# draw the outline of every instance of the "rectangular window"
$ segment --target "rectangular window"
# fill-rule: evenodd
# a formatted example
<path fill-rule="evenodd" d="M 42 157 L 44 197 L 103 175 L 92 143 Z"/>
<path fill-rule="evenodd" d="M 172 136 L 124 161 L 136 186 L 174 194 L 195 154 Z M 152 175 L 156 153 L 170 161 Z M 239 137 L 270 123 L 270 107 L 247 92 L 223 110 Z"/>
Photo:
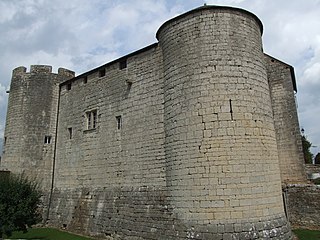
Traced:
<path fill-rule="evenodd" d="M 99 69 L 99 77 L 102 77 L 106 75 L 106 70 L 105 69 L 101 69 L 100 71 Z"/>
<path fill-rule="evenodd" d="M 118 131 L 120 128 L 121 130 L 122 124 L 122 120 L 121 116 L 116 116 L 117 126 Z"/>
<path fill-rule="evenodd" d="M 83 83 L 86 84 L 87 84 L 88 80 L 88 79 L 86 75 L 83 79 Z"/>
<path fill-rule="evenodd" d="M 67 87 L 66 85 L 68 91 L 71 90 L 72 84 L 70 83 L 68 85 L 67 83 Z"/>
<path fill-rule="evenodd" d="M 51 136 L 45 136 L 44 140 L 44 144 L 51 144 Z"/>
<path fill-rule="evenodd" d="M 7 139 L 7 137 L 4 137 L 4 145 L 6 145 Z"/>
<path fill-rule="evenodd" d="M 97 123 L 97 111 L 92 111 L 92 128 L 94 128 L 95 130 Z"/>
<path fill-rule="evenodd" d="M 93 111 L 86 112 L 87 126 L 87 130 L 94 129 L 97 127 L 97 110 L 91 110 Z"/>
<path fill-rule="evenodd" d="M 69 129 L 68 127 L 69 139 L 72 139 L 72 128 L 70 127 Z"/>
<path fill-rule="evenodd" d="M 127 59 L 125 59 L 119 62 L 119 69 L 121 70 L 127 68 Z"/>

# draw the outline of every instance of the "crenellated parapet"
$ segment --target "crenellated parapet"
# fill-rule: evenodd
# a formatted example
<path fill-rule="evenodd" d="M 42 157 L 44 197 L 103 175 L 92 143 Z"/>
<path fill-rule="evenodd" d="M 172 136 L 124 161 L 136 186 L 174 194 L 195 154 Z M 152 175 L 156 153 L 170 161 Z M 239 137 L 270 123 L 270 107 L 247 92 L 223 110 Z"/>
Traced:
<path fill-rule="evenodd" d="M 60 77 L 64 77 L 66 79 L 64 80 L 75 77 L 75 72 L 65 68 L 58 68 L 58 72 L 57 73 L 53 73 L 52 70 L 52 66 L 46 65 L 31 65 L 30 67 L 30 71 L 28 72 L 26 67 L 22 66 L 20 66 L 16 68 L 12 71 L 12 78 L 18 76 L 22 77 L 20 76 L 31 74 L 51 74 L 56 75 Z"/>
<path fill-rule="evenodd" d="M 46 65 L 31 65 L 30 69 L 30 73 L 37 74 L 41 73 L 44 74 L 48 73 L 52 73 L 52 66 Z"/>
<path fill-rule="evenodd" d="M 59 68 L 58 71 L 58 75 L 61 76 L 65 77 L 67 79 L 75 77 L 75 72 L 65 68 Z"/>
<path fill-rule="evenodd" d="M 16 77 L 14 76 L 25 74 L 27 72 L 27 68 L 23 66 L 19 66 L 21 67 L 18 67 L 14 69 L 13 69 L 12 73 L 12 77 Z"/>

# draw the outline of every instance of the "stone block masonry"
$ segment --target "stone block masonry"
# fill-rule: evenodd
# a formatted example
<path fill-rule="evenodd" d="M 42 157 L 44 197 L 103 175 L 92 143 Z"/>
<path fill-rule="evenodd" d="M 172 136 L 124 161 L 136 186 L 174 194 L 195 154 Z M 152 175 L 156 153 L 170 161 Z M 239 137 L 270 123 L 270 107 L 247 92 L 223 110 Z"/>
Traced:
<path fill-rule="evenodd" d="M 304 159 L 302 150 L 301 135 L 298 121 L 295 97 L 294 95 L 297 90 L 294 75 L 293 68 L 286 64 L 267 55 L 265 55 L 269 84 L 271 95 L 274 119 L 274 123 L 276 132 L 278 153 L 279 154 L 282 183 L 284 184 L 289 184 L 306 183 L 306 174 L 304 170 Z"/>
<path fill-rule="evenodd" d="M 287 203 L 288 217 L 292 225 L 296 227 L 303 228 L 311 228 L 320 229 L 320 186 L 318 185 L 293 184 L 292 185 L 288 185 L 284 191 Z"/>
<path fill-rule="evenodd" d="M 89 235 L 103 237 L 112 236 L 127 239 L 291 239 L 291 232 L 284 210 L 281 188 L 281 177 L 287 182 L 304 181 L 303 167 L 300 163 L 300 143 L 297 139 L 298 123 L 292 95 L 292 75 L 288 75 L 286 64 L 269 64 L 269 57 L 263 53 L 261 40 L 262 24 L 256 16 L 244 10 L 229 7 L 203 6 L 165 22 L 156 33 L 159 42 L 75 77 L 67 70 L 60 70 L 58 74 L 53 74 L 49 66 L 35 66 L 28 74 L 23 66 L 14 70 L 10 93 L 6 131 L 7 142 L 2 166 L 14 172 L 26 171 L 40 179 L 48 189 L 48 224 Z M 295 167 L 288 172 L 279 159 L 280 149 L 286 162 L 290 161 Z M 37 85 L 40 79 L 49 85 L 42 94 Z M 293 117 L 288 119 L 282 109 L 289 105 Z M 278 91 L 278 82 L 287 87 Z M 15 141 L 24 146 L 29 148 L 22 148 L 15 145 Z M 26 101 L 26 96 L 32 96 L 33 101 Z M 282 133 L 289 139 L 282 139 Z M 50 157 L 43 157 L 45 152 Z"/>
<path fill-rule="evenodd" d="M 24 172 L 28 176 L 36 179 L 40 182 L 43 189 L 50 189 L 52 180 L 51 179 L 54 150 L 56 127 L 59 92 L 59 84 L 69 78 L 74 77 L 74 72 L 59 67 L 58 73 L 52 73 L 52 67 L 44 65 L 32 65 L 29 73 L 25 67 L 19 67 L 13 70 L 12 78 L 8 103 L 8 107 L 5 131 L 5 140 L 3 156 L 1 163 L 1 167 L 9 170 L 15 173 L 20 173 Z"/>

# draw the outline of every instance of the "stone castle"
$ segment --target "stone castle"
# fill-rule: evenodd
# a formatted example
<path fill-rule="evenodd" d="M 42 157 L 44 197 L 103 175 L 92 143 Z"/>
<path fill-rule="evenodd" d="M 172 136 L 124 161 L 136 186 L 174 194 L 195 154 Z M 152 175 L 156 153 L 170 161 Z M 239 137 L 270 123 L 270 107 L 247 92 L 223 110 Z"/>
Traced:
<path fill-rule="evenodd" d="M 14 69 L 10 89 L 5 135 L 4 150 L 1 167 L 15 173 L 24 172 L 40 181 L 44 192 L 44 219 L 51 225 L 94 236 L 115 236 L 125 239 L 291 239 L 291 231 L 287 218 L 281 189 L 289 184 L 306 182 L 295 98 L 296 85 L 293 67 L 265 54 L 262 47 L 262 23 L 254 14 L 242 9 L 217 6 L 203 6 L 176 17 L 164 23 L 156 34 L 158 42 L 77 76 L 72 71 L 61 68 L 54 74 L 50 66 L 38 65 L 31 66 L 29 73 L 24 66 Z"/>

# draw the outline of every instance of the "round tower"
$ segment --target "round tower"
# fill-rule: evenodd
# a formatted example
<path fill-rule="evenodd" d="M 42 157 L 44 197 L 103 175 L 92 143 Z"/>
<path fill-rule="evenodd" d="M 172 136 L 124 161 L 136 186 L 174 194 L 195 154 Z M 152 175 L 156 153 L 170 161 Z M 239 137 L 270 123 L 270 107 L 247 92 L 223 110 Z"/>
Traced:
<path fill-rule="evenodd" d="M 14 173 L 24 173 L 40 182 L 42 187 L 45 189 L 49 187 L 51 183 L 52 159 L 53 159 L 55 136 L 57 114 L 59 91 L 59 83 L 74 76 L 74 72 L 64 69 L 59 69 L 57 74 L 52 72 L 52 67 L 43 65 L 32 65 L 28 73 L 25 67 L 19 67 L 13 70 L 9 96 L 5 133 L 4 153 L 1 163 L 1 167 L 9 170 Z"/>
<path fill-rule="evenodd" d="M 198 236 L 205 233 L 213 236 L 223 233 L 223 238 L 229 239 L 236 237 L 241 239 L 266 238 L 290 239 L 291 234 L 285 216 L 281 191 L 280 172 L 270 95 L 261 42 L 262 25 L 259 19 L 251 13 L 241 9 L 226 7 L 206 6 L 191 11 L 168 21 L 161 26 L 156 34 L 163 53 L 164 79 L 164 101 L 165 148 L 167 163 L 167 177 L 170 200 L 177 217 L 187 228 L 189 235 Z"/>

